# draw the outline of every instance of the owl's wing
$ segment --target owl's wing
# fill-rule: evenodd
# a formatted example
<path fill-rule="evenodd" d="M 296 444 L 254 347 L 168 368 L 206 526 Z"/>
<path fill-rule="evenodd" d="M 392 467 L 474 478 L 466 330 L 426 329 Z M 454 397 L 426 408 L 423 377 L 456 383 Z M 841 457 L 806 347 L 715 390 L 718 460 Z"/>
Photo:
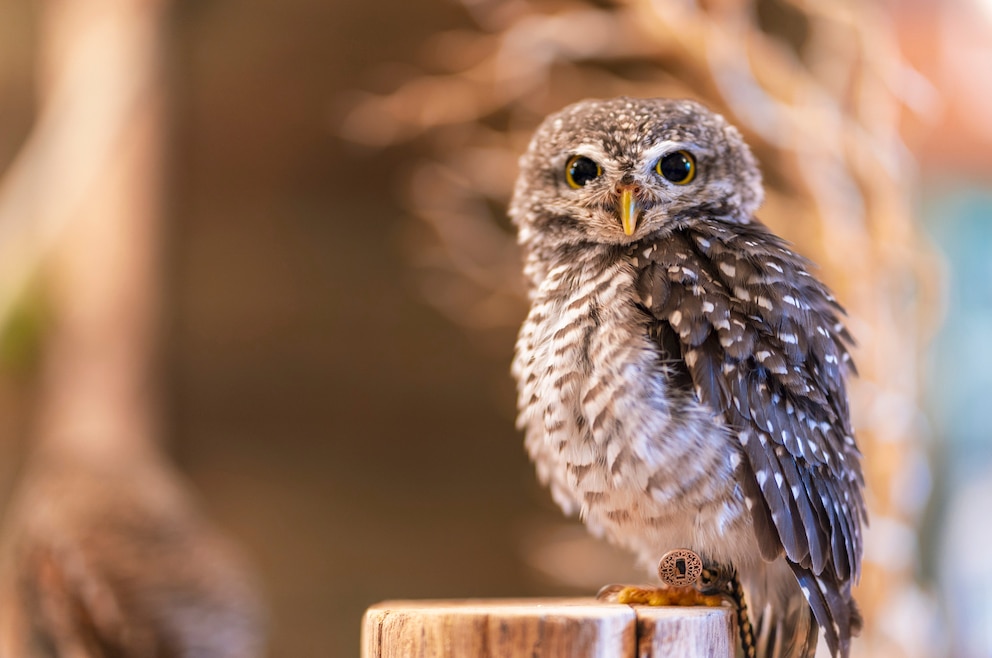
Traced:
<path fill-rule="evenodd" d="M 731 229 L 717 226 L 677 232 L 636 253 L 640 274 L 638 289 L 644 308 L 657 320 L 653 328 L 660 345 L 670 352 L 675 341 L 697 397 L 722 415 L 726 423 L 736 431 L 745 455 L 741 477 L 764 558 L 775 559 L 783 549 L 833 650 L 845 645 L 859 619 L 850 597 L 851 579 L 860 573 L 861 525 L 866 516 L 862 492 L 863 476 L 850 422 L 844 375 L 855 370 L 846 346 L 852 342 L 839 317 L 843 311 L 823 285 L 807 272 L 808 263 L 757 222 Z"/>

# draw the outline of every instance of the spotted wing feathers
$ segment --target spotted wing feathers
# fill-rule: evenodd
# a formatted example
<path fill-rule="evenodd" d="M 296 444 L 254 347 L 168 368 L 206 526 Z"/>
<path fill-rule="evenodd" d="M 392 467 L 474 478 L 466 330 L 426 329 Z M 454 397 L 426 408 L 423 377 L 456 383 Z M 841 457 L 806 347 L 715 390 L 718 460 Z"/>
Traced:
<path fill-rule="evenodd" d="M 715 225 L 674 232 L 636 254 L 640 265 L 639 292 L 643 306 L 658 322 L 657 332 L 677 335 L 686 369 L 697 397 L 723 416 L 726 423 L 737 431 L 748 464 L 742 475 L 745 495 L 751 497 L 754 525 L 764 557 L 771 560 L 783 550 L 801 582 L 812 579 L 817 583 L 807 596 L 833 653 L 846 646 L 856 614 L 850 595 L 850 581 L 859 574 L 862 549 L 861 525 L 865 517 L 860 459 L 850 423 L 844 376 L 854 370 L 847 347 L 852 340 L 838 318 L 843 311 L 824 286 L 808 273 L 808 264 L 762 225 L 755 223 L 732 228 Z"/>

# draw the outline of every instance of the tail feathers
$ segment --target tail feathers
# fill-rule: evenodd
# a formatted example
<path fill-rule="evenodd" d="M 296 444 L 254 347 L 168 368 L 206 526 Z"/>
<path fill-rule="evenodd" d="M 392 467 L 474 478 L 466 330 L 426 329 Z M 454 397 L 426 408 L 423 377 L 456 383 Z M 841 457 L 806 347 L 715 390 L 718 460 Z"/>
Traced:
<path fill-rule="evenodd" d="M 786 559 L 781 558 L 773 561 L 761 563 L 741 574 L 751 611 L 754 630 L 756 658 L 813 658 L 816 652 L 820 627 L 807 599 Z"/>
<path fill-rule="evenodd" d="M 812 573 L 809 569 L 790 562 L 791 567 L 817 622 L 823 629 L 831 656 L 839 655 L 843 658 L 849 658 L 851 637 L 860 631 L 863 619 L 851 594 L 849 581 L 841 581 L 825 573 L 818 576 Z"/>
<path fill-rule="evenodd" d="M 777 604 L 769 601 L 760 612 L 755 623 L 756 658 L 811 658 L 815 655 L 819 632 L 819 627 L 805 598 L 798 588 L 783 601 Z"/>

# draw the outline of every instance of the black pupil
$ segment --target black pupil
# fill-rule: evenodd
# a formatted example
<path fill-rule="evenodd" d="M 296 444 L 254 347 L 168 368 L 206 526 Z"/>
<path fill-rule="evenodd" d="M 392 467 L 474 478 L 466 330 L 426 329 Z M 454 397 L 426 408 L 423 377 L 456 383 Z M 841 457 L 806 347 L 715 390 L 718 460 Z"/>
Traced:
<path fill-rule="evenodd" d="M 573 161 L 569 170 L 569 174 L 576 185 L 580 186 L 584 186 L 599 175 L 599 169 L 596 163 L 590 159 L 585 157 L 579 157 Z"/>
<path fill-rule="evenodd" d="M 661 161 L 660 166 L 660 170 L 663 176 L 667 179 L 674 182 L 679 182 L 685 180 L 691 172 L 692 163 L 684 153 L 678 152 L 665 156 Z"/>

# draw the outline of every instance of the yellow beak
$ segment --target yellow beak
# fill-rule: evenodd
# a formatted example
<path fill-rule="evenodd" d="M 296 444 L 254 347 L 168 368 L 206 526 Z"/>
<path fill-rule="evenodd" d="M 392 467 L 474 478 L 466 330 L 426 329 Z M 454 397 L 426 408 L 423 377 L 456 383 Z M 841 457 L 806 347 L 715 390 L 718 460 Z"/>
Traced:
<path fill-rule="evenodd" d="M 630 188 L 622 188 L 620 198 L 620 208 L 621 220 L 624 232 L 628 236 L 632 235 L 636 228 L 639 209 L 635 198 L 633 192 Z"/>

